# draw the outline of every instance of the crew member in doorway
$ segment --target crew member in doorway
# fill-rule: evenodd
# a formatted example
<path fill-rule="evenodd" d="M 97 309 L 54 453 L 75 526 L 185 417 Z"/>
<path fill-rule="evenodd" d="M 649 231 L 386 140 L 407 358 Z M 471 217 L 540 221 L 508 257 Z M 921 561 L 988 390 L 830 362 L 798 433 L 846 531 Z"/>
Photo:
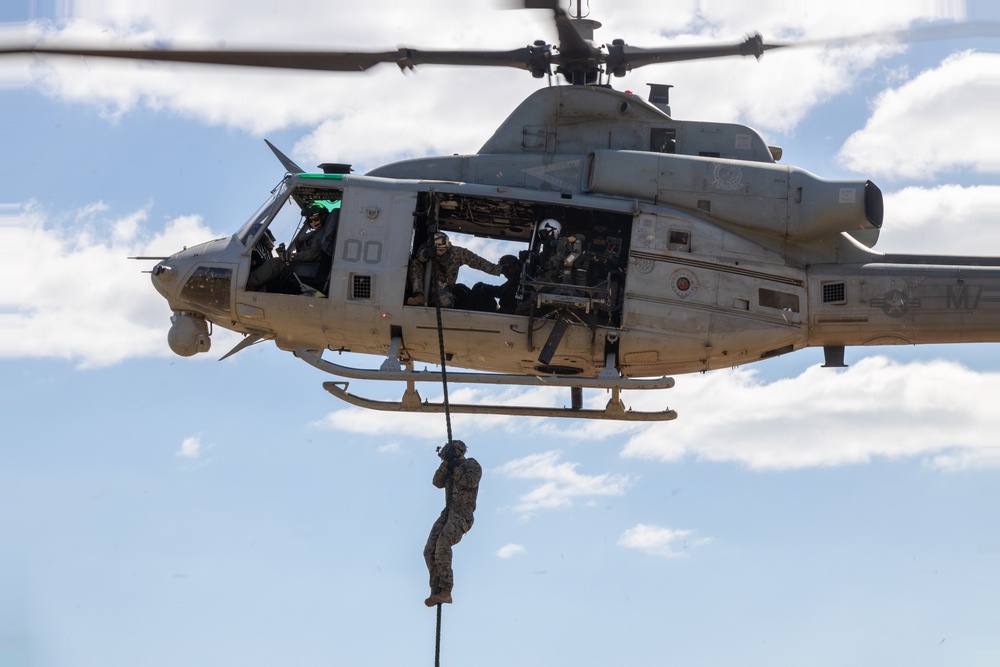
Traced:
<path fill-rule="evenodd" d="M 529 268 L 532 276 L 539 280 L 546 280 L 546 271 L 556 251 L 562 228 L 561 222 L 551 218 L 540 221 L 536 226 L 535 235 L 536 240 L 535 255 L 531 261 Z"/>
<path fill-rule="evenodd" d="M 450 308 L 454 307 L 463 308 L 470 292 L 468 287 L 456 284 L 460 267 L 465 266 L 496 276 L 501 275 L 500 267 L 464 248 L 452 245 L 447 235 L 443 232 L 435 232 L 429 242 L 420 248 L 410 264 L 408 275 L 412 295 L 407 300 L 407 305 L 420 306 L 427 304 Z M 429 299 L 423 294 L 425 267 L 429 261 L 432 267 L 431 283 Z"/>
<path fill-rule="evenodd" d="M 330 211 L 321 206 L 313 205 L 303 211 L 306 222 L 291 243 L 292 249 L 291 254 L 286 253 L 283 244 L 279 246 L 277 250 L 278 256 L 268 260 L 258 267 L 251 273 L 247 283 L 247 290 L 258 291 L 272 281 L 282 275 L 286 268 L 295 263 L 318 262 L 324 257 L 321 240 L 322 236 L 321 231 Z"/>
<path fill-rule="evenodd" d="M 520 285 L 521 275 L 521 268 L 518 258 L 512 255 L 504 255 L 497 262 L 505 279 L 505 283 L 497 285 L 481 282 L 475 284 L 472 289 L 472 309 L 488 312 L 499 312 L 507 314 L 513 314 L 517 307 L 517 292 Z M 496 306 L 499 300 L 499 308 Z"/>
<path fill-rule="evenodd" d="M 452 549 L 472 527 L 482 469 L 475 459 L 465 457 L 467 447 L 461 440 L 453 440 L 440 449 L 439 454 L 442 461 L 433 478 L 434 487 L 446 489 L 446 506 L 432 527 L 424 551 L 424 557 L 429 573 L 431 594 L 424 603 L 429 607 L 452 602 L 453 575 L 452 562 Z"/>
<path fill-rule="evenodd" d="M 571 284 L 575 283 L 574 268 L 583 255 L 583 250 L 585 243 L 585 236 L 578 234 L 571 234 L 560 236 L 561 226 L 557 221 L 551 219 L 541 222 L 539 229 L 539 238 L 542 240 L 539 279 L 546 282 Z"/>

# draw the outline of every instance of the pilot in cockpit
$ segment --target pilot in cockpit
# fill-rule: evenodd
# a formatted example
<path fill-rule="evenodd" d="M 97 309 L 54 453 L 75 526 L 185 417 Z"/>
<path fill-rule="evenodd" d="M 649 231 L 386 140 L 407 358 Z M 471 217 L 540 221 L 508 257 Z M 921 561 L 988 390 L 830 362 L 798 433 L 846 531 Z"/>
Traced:
<path fill-rule="evenodd" d="M 303 211 L 306 222 L 292 241 L 290 253 L 285 250 L 284 244 L 279 245 L 276 251 L 278 256 L 268 260 L 251 272 L 247 285 L 248 290 L 257 291 L 282 275 L 286 268 L 295 263 L 318 262 L 324 257 L 321 231 L 329 213 L 326 208 L 314 204 Z"/>

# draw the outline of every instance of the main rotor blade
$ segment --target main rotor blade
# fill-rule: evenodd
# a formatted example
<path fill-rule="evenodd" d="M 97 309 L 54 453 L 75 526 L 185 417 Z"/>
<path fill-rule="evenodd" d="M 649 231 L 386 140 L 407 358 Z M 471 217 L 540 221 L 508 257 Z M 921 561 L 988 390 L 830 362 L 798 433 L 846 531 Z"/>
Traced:
<path fill-rule="evenodd" d="M 969 22 L 934 24 L 900 30 L 869 33 L 852 36 L 769 44 L 765 48 L 813 47 L 818 46 L 842 46 L 878 42 L 912 42 L 955 39 L 984 38 L 1000 38 L 1000 22 L 992 21 L 973 21 Z"/>
<path fill-rule="evenodd" d="M 89 57 L 235 66 L 328 71 L 364 71 L 380 63 L 396 63 L 401 69 L 426 64 L 492 66 L 501 66 L 530 69 L 536 50 L 527 47 L 505 51 L 425 51 L 401 47 L 397 51 L 366 52 L 290 51 L 242 50 L 232 51 L 208 50 L 121 49 L 28 46 L 0 48 L 0 55 L 31 54 Z"/>
<path fill-rule="evenodd" d="M 1000 37 L 1000 22 L 979 21 L 971 22 L 928 25 L 904 30 L 880 32 L 853 36 L 782 43 L 764 43 L 759 33 L 750 36 L 743 42 L 735 44 L 679 47 L 644 48 L 621 44 L 612 44 L 607 46 L 609 52 L 606 60 L 608 71 L 622 75 L 628 70 L 651 64 L 716 58 L 730 56 L 753 56 L 758 58 L 766 51 L 775 49 L 828 46 L 845 46 L 884 42 L 912 42 L 951 39 L 986 38 Z"/>
<path fill-rule="evenodd" d="M 369 52 L 275 50 L 183 50 L 132 48 L 91 48 L 60 46 L 0 46 L 0 55 L 29 54 L 107 58 L 232 66 L 351 72 L 365 71 L 381 63 L 394 63 L 401 69 L 411 69 L 418 65 L 487 66 L 527 69 L 537 78 L 550 72 L 552 63 L 573 83 L 594 83 L 602 65 L 610 75 L 622 76 L 632 69 L 652 64 L 734 56 L 761 56 L 764 51 L 778 48 L 828 46 L 849 46 L 853 44 L 894 41 L 905 42 L 932 40 L 1000 37 L 1000 22 L 984 21 L 927 25 L 909 29 L 846 37 L 786 43 L 765 43 L 757 33 L 737 44 L 648 48 L 629 46 L 619 39 L 599 49 L 582 37 L 574 22 L 554 0 L 522 0 L 525 7 L 553 9 L 560 42 L 554 53 L 551 45 L 538 42 L 531 46 L 504 51 L 469 50 L 423 50 L 401 47 L 393 51 Z"/>
<path fill-rule="evenodd" d="M 748 37 L 744 42 L 722 45 L 686 46 L 651 48 L 636 47 L 625 44 L 613 44 L 608 47 L 607 65 L 610 71 L 621 71 L 622 66 L 627 70 L 651 64 L 715 58 L 733 56 L 753 56 L 759 58 L 764 51 L 777 46 L 765 44 L 758 33 Z"/>

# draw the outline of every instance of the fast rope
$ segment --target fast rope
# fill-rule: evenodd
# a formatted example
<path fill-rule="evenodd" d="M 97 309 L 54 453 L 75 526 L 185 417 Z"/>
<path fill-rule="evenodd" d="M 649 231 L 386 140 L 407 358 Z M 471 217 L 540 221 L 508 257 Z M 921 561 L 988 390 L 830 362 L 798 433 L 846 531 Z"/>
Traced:
<path fill-rule="evenodd" d="M 444 343 L 442 317 L 440 304 L 436 304 L 436 310 L 437 326 L 440 354 L 440 363 L 442 376 L 443 402 L 447 429 L 448 443 L 452 443 L 452 431 L 448 393 L 446 366 L 446 355 Z"/>
<path fill-rule="evenodd" d="M 438 302 L 435 307 L 436 311 L 437 326 L 440 352 L 440 364 L 442 376 L 443 402 L 446 421 L 448 444 L 452 443 L 452 432 L 446 370 L 446 355 L 444 343 L 441 307 Z M 435 659 L 434 663 L 435 667 L 440 667 L 441 624 L 442 614 L 442 605 L 438 603 L 436 613 Z M 446 494 L 446 508 L 447 510 L 448 498 Z"/>
<path fill-rule="evenodd" d="M 441 632 L 442 605 L 440 603 L 437 607 L 436 618 L 437 616 L 436 625 L 435 653 L 434 666 L 439 667 L 440 665 L 440 654 Z"/>

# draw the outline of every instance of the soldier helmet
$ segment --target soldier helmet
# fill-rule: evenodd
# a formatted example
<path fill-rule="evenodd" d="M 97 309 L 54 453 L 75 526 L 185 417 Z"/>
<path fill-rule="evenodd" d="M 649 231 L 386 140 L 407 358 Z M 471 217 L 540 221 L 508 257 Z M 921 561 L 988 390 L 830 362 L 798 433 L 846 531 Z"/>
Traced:
<path fill-rule="evenodd" d="M 433 244 L 437 253 L 441 254 L 451 247 L 451 245 L 448 235 L 441 231 L 433 233 L 432 240 Z"/>
<path fill-rule="evenodd" d="M 312 205 L 307 207 L 303 213 L 303 214 L 307 219 L 312 216 L 315 215 L 325 216 L 328 212 L 326 208 L 318 205 Z"/>
<path fill-rule="evenodd" d="M 440 450 L 439 454 L 442 459 L 450 461 L 465 454 L 467 450 L 467 448 L 464 442 L 460 440 L 453 440 L 447 444 Z"/>
<path fill-rule="evenodd" d="M 514 255 L 504 255 L 498 260 L 497 264 L 500 268 L 502 274 L 506 276 L 515 273 L 519 267 L 519 260 Z"/>
<path fill-rule="evenodd" d="M 538 228 L 538 233 L 544 240 L 556 240 L 559 238 L 561 230 L 561 223 L 554 219 L 549 218 L 540 222 Z"/>

